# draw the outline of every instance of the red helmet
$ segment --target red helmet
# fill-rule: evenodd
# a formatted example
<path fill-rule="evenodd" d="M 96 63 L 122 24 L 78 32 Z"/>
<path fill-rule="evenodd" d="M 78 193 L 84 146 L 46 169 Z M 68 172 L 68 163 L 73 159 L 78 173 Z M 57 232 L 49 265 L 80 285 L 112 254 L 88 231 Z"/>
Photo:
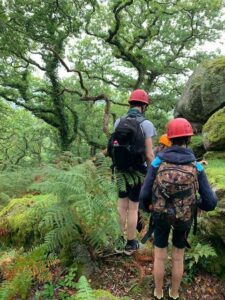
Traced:
<path fill-rule="evenodd" d="M 138 89 L 132 92 L 128 101 L 129 103 L 135 101 L 136 101 L 147 104 L 148 106 L 149 102 L 149 97 L 147 93 L 144 90 Z"/>
<path fill-rule="evenodd" d="M 185 119 L 183 118 L 177 118 L 168 122 L 167 127 L 167 135 L 169 139 L 179 137 L 191 136 L 194 134 L 193 131 L 191 124 Z"/>

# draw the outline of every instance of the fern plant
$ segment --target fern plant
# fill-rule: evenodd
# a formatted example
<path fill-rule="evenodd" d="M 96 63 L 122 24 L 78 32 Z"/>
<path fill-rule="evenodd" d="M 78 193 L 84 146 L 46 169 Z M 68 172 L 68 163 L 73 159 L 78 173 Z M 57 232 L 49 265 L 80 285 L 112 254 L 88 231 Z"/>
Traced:
<path fill-rule="evenodd" d="M 85 276 L 81 276 L 76 286 L 76 287 L 78 291 L 73 299 L 76 300 L 96 300 L 96 298 L 93 290 L 89 284 L 87 278 Z"/>
<path fill-rule="evenodd" d="M 216 253 L 214 249 L 211 245 L 207 244 L 196 243 L 198 244 L 192 248 L 191 251 L 187 251 L 185 259 L 187 263 L 187 267 L 190 271 L 192 269 L 194 265 L 200 264 L 204 262 L 202 261 L 211 257 L 215 257 L 216 255 Z"/>
<path fill-rule="evenodd" d="M 129 183 L 130 186 L 139 184 L 137 183 L 142 183 L 144 180 L 144 176 L 141 172 L 137 171 L 133 171 L 132 173 L 128 172 L 115 171 L 115 177 L 117 185 L 118 190 L 123 192 L 124 191 L 126 190 L 126 183 Z"/>
<path fill-rule="evenodd" d="M 69 170 L 62 170 L 50 167 L 47 171 L 46 180 L 39 184 L 39 188 L 42 193 L 53 193 L 57 200 L 49 206 L 40 225 L 41 230 L 45 237 L 45 243 L 50 251 L 58 251 L 63 248 L 69 247 L 75 243 L 85 244 L 92 258 L 95 258 L 106 246 L 111 247 L 114 240 L 119 234 L 119 227 L 117 219 L 116 201 L 117 201 L 116 189 L 111 180 L 108 161 L 96 166 L 92 161 L 86 161 L 85 163 L 77 165 Z"/>
<path fill-rule="evenodd" d="M 18 251 L 13 250 L 2 256 L 0 260 L 0 270 L 3 275 L 4 282 L 0 286 L 0 299 L 4 300 L 13 299 L 27 299 L 33 282 L 34 281 L 38 284 L 42 284 L 46 282 L 52 281 L 52 275 L 50 269 L 51 266 L 57 264 L 58 260 L 54 257 L 46 259 L 46 248 L 44 245 L 34 248 L 30 251 L 26 253 L 23 253 L 22 250 Z"/>
<path fill-rule="evenodd" d="M 2 300 L 17 299 L 26 300 L 31 287 L 32 281 L 32 275 L 30 271 L 24 269 L 23 271 L 18 274 L 10 281 L 8 281 L 4 282 L 0 288 L 0 299 Z"/>

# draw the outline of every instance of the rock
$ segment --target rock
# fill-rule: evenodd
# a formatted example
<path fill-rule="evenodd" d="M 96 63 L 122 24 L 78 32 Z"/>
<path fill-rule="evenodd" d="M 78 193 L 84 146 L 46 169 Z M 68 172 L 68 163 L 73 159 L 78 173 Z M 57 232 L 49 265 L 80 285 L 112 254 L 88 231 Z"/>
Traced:
<path fill-rule="evenodd" d="M 225 152 L 225 107 L 224 107 L 212 115 L 204 126 L 203 129 L 203 142 L 206 149 L 207 150 L 224 150 Z M 225 95 L 224 98 L 225 100 Z"/>
<path fill-rule="evenodd" d="M 198 218 L 198 237 L 205 243 L 210 244 L 216 250 L 217 256 L 209 260 L 207 258 L 207 270 L 212 273 L 217 274 L 225 278 L 225 229 L 224 231 L 225 225 L 225 175 L 224 171 L 225 167 L 225 159 L 220 159 L 216 160 L 214 159 L 209 161 L 208 165 L 206 168 L 207 175 L 210 182 L 213 187 L 213 189 L 216 193 L 218 198 L 218 204 L 215 210 L 207 213 L 202 213 L 200 218 Z"/>
<path fill-rule="evenodd" d="M 30 195 L 26 195 L 22 198 L 12 199 L 0 212 L 0 244 L 3 244 L 7 246 L 13 246 L 27 248 L 33 247 L 43 242 L 43 240 L 40 226 L 39 225 L 43 218 L 43 214 L 46 208 L 46 202 L 51 204 L 55 201 L 53 196 L 49 195 L 40 195 L 36 196 Z"/>
<path fill-rule="evenodd" d="M 197 130 L 201 129 L 201 125 L 203 125 L 213 113 L 224 106 L 225 106 L 225 62 L 225 57 L 221 57 L 213 60 L 203 62 L 194 72 L 189 79 L 185 87 L 180 99 L 177 104 L 174 115 L 177 117 L 183 117 L 189 120 Z"/>
<path fill-rule="evenodd" d="M 222 246 L 225 247 L 225 233 L 224 228 L 225 224 L 224 219 L 225 221 L 225 200 L 224 198 L 220 198 L 218 206 L 215 211 L 203 214 L 200 221 L 199 222 L 199 228 L 204 237 L 207 237 L 212 243 L 217 240 L 219 244 L 220 243 L 224 245 Z"/>

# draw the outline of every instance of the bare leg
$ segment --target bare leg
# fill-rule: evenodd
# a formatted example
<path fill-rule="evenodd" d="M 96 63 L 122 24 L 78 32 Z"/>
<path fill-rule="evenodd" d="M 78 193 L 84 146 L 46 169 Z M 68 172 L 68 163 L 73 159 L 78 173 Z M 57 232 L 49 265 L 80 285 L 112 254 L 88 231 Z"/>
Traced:
<path fill-rule="evenodd" d="M 128 215 L 127 232 L 127 236 L 128 240 L 133 240 L 135 237 L 136 228 L 138 219 L 138 210 L 139 204 L 138 202 L 134 202 L 130 200 L 129 201 Z"/>
<path fill-rule="evenodd" d="M 124 235 L 126 223 L 128 207 L 129 207 L 129 202 L 128 198 L 119 198 L 118 204 L 119 220 L 121 231 L 123 235 Z"/>
<path fill-rule="evenodd" d="M 165 270 L 165 264 L 167 257 L 167 248 L 159 248 L 155 246 L 154 251 L 154 268 L 153 272 L 155 285 L 155 296 L 159 297 L 158 298 L 162 297 L 163 293 L 163 282 Z"/>
<path fill-rule="evenodd" d="M 172 284 L 170 294 L 171 297 L 175 298 L 179 296 L 178 292 L 183 274 L 184 268 L 184 262 L 183 264 L 184 256 L 184 249 L 180 249 L 175 247 L 173 247 L 172 252 Z"/>

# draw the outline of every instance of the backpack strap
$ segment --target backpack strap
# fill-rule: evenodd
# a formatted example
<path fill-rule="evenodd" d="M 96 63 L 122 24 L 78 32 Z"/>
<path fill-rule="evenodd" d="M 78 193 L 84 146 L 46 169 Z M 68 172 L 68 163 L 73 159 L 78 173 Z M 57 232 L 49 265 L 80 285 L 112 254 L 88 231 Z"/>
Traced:
<path fill-rule="evenodd" d="M 136 116 L 136 119 L 139 124 L 143 123 L 146 119 L 142 116 Z"/>
<path fill-rule="evenodd" d="M 197 229 L 197 210 L 198 212 L 197 204 L 196 204 L 194 209 L 193 222 L 193 235 L 196 235 Z"/>
<path fill-rule="evenodd" d="M 151 237 L 154 231 L 154 226 L 152 214 L 151 213 L 151 217 L 150 217 L 148 230 L 144 236 L 141 241 L 142 244 L 145 244 Z"/>
<path fill-rule="evenodd" d="M 181 191 L 179 191 L 171 195 L 167 195 L 166 191 L 161 188 L 159 188 L 159 191 L 162 196 L 166 199 L 171 201 L 172 200 L 173 200 L 177 198 L 187 197 L 191 195 L 191 188 Z"/>
<path fill-rule="evenodd" d="M 197 190 L 196 193 L 196 203 L 194 208 L 193 219 L 193 235 L 196 235 L 197 229 L 197 219 L 198 209 L 198 205 Z M 202 163 L 200 163 L 196 161 L 195 162 L 195 166 L 197 170 L 197 177 L 199 173 L 204 170 L 204 169 L 201 164 Z"/>

